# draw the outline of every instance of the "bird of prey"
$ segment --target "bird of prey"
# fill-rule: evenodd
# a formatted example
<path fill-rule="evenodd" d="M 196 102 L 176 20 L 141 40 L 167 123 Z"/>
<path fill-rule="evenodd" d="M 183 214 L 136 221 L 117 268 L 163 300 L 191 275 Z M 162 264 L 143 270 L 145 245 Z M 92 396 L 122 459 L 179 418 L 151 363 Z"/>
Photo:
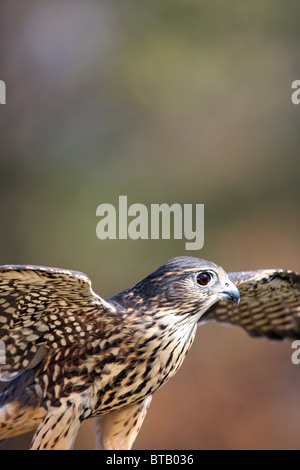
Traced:
<path fill-rule="evenodd" d="M 0 362 L 0 381 L 11 381 L 0 395 L 0 440 L 36 429 L 30 449 L 71 449 L 83 420 L 95 416 L 97 447 L 103 449 L 130 449 L 142 424 L 154 392 L 176 373 L 193 342 L 198 324 L 211 319 L 238 325 L 254 336 L 265 336 L 273 339 L 300 338 L 300 275 L 293 272 L 284 270 L 265 270 L 227 274 L 221 267 L 211 262 L 191 257 L 177 257 L 166 262 L 142 281 L 105 301 L 92 291 L 90 279 L 83 273 L 63 269 L 32 266 L 0 266 L 0 345 L 5 348 L 5 361 Z"/>

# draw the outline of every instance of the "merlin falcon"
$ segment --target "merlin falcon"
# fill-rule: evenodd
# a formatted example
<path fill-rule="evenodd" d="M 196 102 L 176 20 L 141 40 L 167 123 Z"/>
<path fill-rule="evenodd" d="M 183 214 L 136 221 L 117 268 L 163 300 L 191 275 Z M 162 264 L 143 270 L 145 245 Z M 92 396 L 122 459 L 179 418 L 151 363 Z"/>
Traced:
<path fill-rule="evenodd" d="M 0 267 L 0 344 L 2 351 L 0 366 L 0 380 L 10 382 L 0 395 L 0 441 L 35 429 L 31 449 L 72 449 L 82 421 L 95 417 L 97 449 L 130 449 L 145 418 L 153 393 L 173 376 L 181 365 L 193 342 L 198 325 L 210 319 L 240 326 L 253 336 L 263 336 L 271 339 L 300 338 L 300 275 L 291 271 L 278 269 L 228 273 L 212 262 L 190 257 L 178 257 L 168 261 L 140 282 L 109 299 L 105 300 L 93 292 L 90 279 L 80 272 L 49 267 L 8 265 Z"/>

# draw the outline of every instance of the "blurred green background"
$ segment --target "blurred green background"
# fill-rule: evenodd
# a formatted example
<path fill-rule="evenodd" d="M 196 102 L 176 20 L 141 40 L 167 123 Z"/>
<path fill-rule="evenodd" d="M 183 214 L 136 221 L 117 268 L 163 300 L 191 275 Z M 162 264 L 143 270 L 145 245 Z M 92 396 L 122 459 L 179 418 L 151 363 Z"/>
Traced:
<path fill-rule="evenodd" d="M 92 278 L 94 291 L 107 298 L 140 280 L 169 258 L 180 255 L 196 256 L 212 260 L 229 271 L 279 267 L 299 270 L 300 200 L 299 178 L 300 108 L 291 103 L 291 83 L 300 77 L 299 46 L 300 5 L 298 1 L 202 1 L 74 0 L 0 0 L 0 77 L 7 86 L 7 105 L 1 106 L 0 173 L 0 264 L 35 264 L 68 268 L 85 272 Z M 300 448 L 300 411 L 299 406 L 300 368 L 291 363 L 291 343 L 276 343 L 250 338 L 240 329 L 208 324 L 200 327 L 193 347 L 177 375 L 156 393 L 134 449 L 243 449 Z M 185 251 L 184 240 L 99 240 L 96 236 L 96 207 L 105 202 L 117 205 L 119 195 L 128 195 L 128 203 L 201 203 L 205 204 L 205 241 L 202 251 Z M 84 424 L 76 442 L 76 449 L 94 449 L 92 420 Z M 31 436 L 26 435 L 2 444 L 1 449 L 27 449 Z"/>

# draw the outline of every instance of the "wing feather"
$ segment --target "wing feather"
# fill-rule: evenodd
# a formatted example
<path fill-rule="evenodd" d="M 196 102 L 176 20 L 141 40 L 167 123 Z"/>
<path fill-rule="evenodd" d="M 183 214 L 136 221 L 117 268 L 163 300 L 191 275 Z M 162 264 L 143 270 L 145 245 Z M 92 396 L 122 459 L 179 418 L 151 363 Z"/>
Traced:
<path fill-rule="evenodd" d="M 219 322 L 232 324 L 242 327 L 252 336 L 263 336 L 277 340 L 285 338 L 295 339 L 300 338 L 300 274 L 291 271 L 278 269 L 276 270 L 264 270 L 228 273 L 229 278 L 235 283 L 239 290 L 241 298 L 239 307 L 237 308 L 227 302 L 220 302 L 211 307 L 204 316 L 202 320 L 214 320 Z"/>
<path fill-rule="evenodd" d="M 105 321 L 105 313 L 114 310 L 111 304 L 94 293 L 88 276 L 80 272 L 62 269 L 37 266 L 24 266 L 9 265 L 0 267 L 0 349 L 4 349 L 0 355 L 3 359 L 0 364 L 0 380 L 9 380 L 18 375 L 21 371 L 35 366 L 42 360 L 48 349 L 64 347 L 77 343 L 82 343 L 101 330 L 102 326 Z"/>

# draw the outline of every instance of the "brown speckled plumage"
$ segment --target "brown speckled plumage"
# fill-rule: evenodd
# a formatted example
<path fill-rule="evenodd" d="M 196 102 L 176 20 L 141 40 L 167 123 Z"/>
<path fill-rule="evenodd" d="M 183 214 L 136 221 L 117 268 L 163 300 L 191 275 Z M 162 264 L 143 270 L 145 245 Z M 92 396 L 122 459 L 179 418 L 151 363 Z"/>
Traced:
<path fill-rule="evenodd" d="M 0 396 L 0 440 L 37 428 L 32 444 L 32 449 L 66 449 L 72 447 L 82 421 L 90 417 L 96 417 L 98 447 L 109 449 L 123 449 L 130 448 L 142 424 L 153 393 L 177 371 L 192 344 L 198 323 L 211 318 L 240 325 L 252 334 L 277 338 L 300 336 L 299 275 L 285 271 L 265 271 L 226 274 L 222 268 L 208 261 L 187 257 L 171 259 L 142 281 L 108 300 L 104 300 L 93 292 L 89 278 L 82 273 L 54 268 L 30 266 L 0 266 L 0 339 L 6 345 L 6 364 L 0 364 L 0 380 L 12 380 Z M 208 285 L 202 285 L 197 281 L 199 273 L 209 273 Z M 241 293 L 241 304 L 236 310 L 227 300 L 240 300 L 236 283 Z"/>
<path fill-rule="evenodd" d="M 298 273 L 286 270 L 277 269 L 275 270 L 262 270 L 243 272 L 228 273 L 229 279 L 238 287 L 241 298 L 238 309 L 234 309 L 232 305 L 221 301 L 213 306 L 203 317 L 207 320 L 213 319 L 217 321 L 239 326 L 245 329 L 247 333 L 254 337 L 261 336 L 276 340 L 287 338 L 292 339 L 299 339 L 300 335 L 300 277 Z"/>

